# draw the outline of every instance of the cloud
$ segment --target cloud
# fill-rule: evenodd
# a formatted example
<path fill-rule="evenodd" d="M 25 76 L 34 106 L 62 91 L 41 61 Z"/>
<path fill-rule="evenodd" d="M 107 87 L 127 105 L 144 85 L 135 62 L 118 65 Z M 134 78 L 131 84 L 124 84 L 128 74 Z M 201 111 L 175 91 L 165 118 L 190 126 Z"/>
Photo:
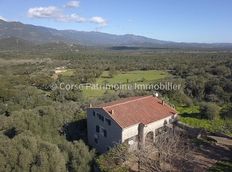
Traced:
<path fill-rule="evenodd" d="M 65 6 L 65 7 L 70 8 L 78 8 L 80 5 L 80 1 L 69 1 Z"/>
<path fill-rule="evenodd" d="M 8 21 L 7 20 L 7 19 L 2 16 L 0 16 L 0 20 Z"/>
<path fill-rule="evenodd" d="M 32 18 L 55 18 L 61 14 L 61 12 L 57 7 L 53 6 L 49 6 L 47 7 L 40 7 L 30 8 L 28 11 L 28 16 Z"/>
<path fill-rule="evenodd" d="M 106 26 L 108 22 L 103 18 L 99 16 L 95 16 L 93 17 L 89 20 L 90 22 L 98 24 L 102 26 Z"/>
<path fill-rule="evenodd" d="M 52 19 L 57 21 L 68 22 L 82 22 L 86 21 L 86 19 L 77 14 L 69 14 L 67 15 L 63 13 L 60 9 L 54 6 L 49 6 L 47 7 L 40 7 L 30 8 L 28 11 L 28 16 L 32 18 L 45 18 Z"/>
<path fill-rule="evenodd" d="M 105 26 L 109 23 L 105 19 L 99 16 L 95 16 L 88 19 L 88 18 L 83 17 L 80 15 L 75 13 L 71 14 L 65 14 L 62 9 L 59 8 L 55 6 L 49 6 L 47 7 L 39 7 L 29 8 L 27 13 L 28 15 L 28 17 L 32 18 L 51 19 L 56 21 L 65 22 L 79 22 L 77 23 L 90 22 L 96 24 L 97 24 L 101 27 Z M 70 2 L 72 2 L 71 0 Z"/>

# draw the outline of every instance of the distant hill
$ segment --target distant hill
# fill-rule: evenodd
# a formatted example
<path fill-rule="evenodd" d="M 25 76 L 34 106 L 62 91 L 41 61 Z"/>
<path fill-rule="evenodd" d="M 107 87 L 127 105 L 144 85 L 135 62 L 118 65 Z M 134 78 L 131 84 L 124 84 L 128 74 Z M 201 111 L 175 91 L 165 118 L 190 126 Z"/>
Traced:
<path fill-rule="evenodd" d="M 68 44 L 75 44 L 91 46 L 117 47 L 124 47 L 122 46 L 131 47 L 142 47 L 165 48 L 219 48 L 228 49 L 232 48 L 232 43 L 202 44 L 204 43 L 180 43 L 168 41 L 164 41 L 155 39 L 148 38 L 143 36 L 131 35 L 133 34 L 119 35 L 111 34 L 99 32 L 89 32 L 70 30 L 58 30 L 50 28 L 44 27 L 25 24 L 18 22 L 7 22 L 3 20 L 0 20 L 0 38 L 1 40 L 0 47 L 5 45 L 6 46 L 19 46 L 14 43 L 15 37 L 23 41 L 19 43 L 25 46 L 30 46 L 34 44 L 38 44 L 51 43 L 51 42 L 56 43 L 62 42 Z M 29 42 L 30 45 L 26 44 Z M 27 43 L 24 41 L 28 41 Z"/>
<path fill-rule="evenodd" d="M 8 38 L 4 38 L 0 39 L 0 50 L 15 50 L 20 49 L 18 50 L 30 49 L 34 47 L 36 45 L 33 42 L 27 41 L 23 39 L 21 39 L 14 37 L 6 37 Z"/>
<path fill-rule="evenodd" d="M 35 44 L 34 42 L 28 41 L 20 38 L 12 37 L 7 37 L 9 38 L 4 38 L 0 39 L 0 50 L 3 51 L 28 51 L 41 52 L 45 52 L 52 51 L 59 52 L 70 51 L 77 52 L 81 49 L 82 50 L 83 48 L 84 47 L 76 44 L 69 44 L 62 42 L 51 42 L 39 44 Z"/>

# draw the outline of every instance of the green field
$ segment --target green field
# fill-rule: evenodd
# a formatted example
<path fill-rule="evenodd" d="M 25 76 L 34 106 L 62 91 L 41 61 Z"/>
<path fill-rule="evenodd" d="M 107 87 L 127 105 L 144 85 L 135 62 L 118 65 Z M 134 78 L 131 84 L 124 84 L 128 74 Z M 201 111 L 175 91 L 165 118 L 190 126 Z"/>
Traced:
<path fill-rule="evenodd" d="M 196 128 L 203 128 L 209 131 L 214 132 L 220 132 L 231 136 L 232 134 L 230 131 L 225 129 L 225 128 L 229 128 L 227 127 L 232 124 L 230 120 L 217 119 L 215 120 L 201 119 L 200 117 L 200 113 L 199 106 L 184 107 L 182 106 L 180 107 L 176 107 L 177 110 L 180 116 L 180 121 L 189 125 Z"/>
<path fill-rule="evenodd" d="M 99 97 L 103 96 L 103 95 L 105 92 L 105 90 L 97 89 L 99 90 L 94 90 L 90 88 L 86 88 L 88 89 L 83 89 L 82 92 L 85 98 L 86 98 L 90 99 Z"/>
<path fill-rule="evenodd" d="M 65 71 L 60 74 L 63 76 L 70 76 L 74 75 L 75 70 L 73 69 L 66 69 Z"/>
<path fill-rule="evenodd" d="M 140 70 L 137 70 L 133 71 L 123 72 L 117 71 L 111 78 L 109 75 L 109 71 L 104 71 L 99 78 L 97 78 L 95 83 L 100 85 L 109 84 L 118 84 L 137 83 L 135 82 L 147 84 L 153 81 L 154 81 L 169 77 L 172 75 L 167 72 L 158 70 L 150 70 L 144 71 Z M 103 96 L 106 90 L 86 88 L 82 90 L 84 97 L 89 98 L 94 98 Z M 66 69 L 66 71 L 62 72 L 61 75 L 69 77 L 74 75 L 74 69 Z M 112 92 L 114 91 L 112 90 L 107 90 Z"/>
<path fill-rule="evenodd" d="M 123 72 L 119 72 L 111 78 L 109 77 L 109 73 L 108 71 L 104 71 L 102 75 L 96 80 L 96 83 L 101 84 L 107 83 L 112 84 L 121 84 L 130 83 L 141 82 L 148 83 L 151 81 L 162 79 L 167 77 L 171 75 L 164 71 L 152 70 L 145 71 L 137 70 L 135 71 Z"/>
<path fill-rule="evenodd" d="M 121 72 L 117 72 L 114 76 L 110 78 L 109 75 L 109 71 L 104 71 L 100 77 L 96 79 L 96 84 L 103 85 L 107 83 L 110 84 L 122 84 L 139 82 L 140 83 L 149 83 L 152 81 L 153 81 L 165 78 L 171 75 L 164 71 L 153 70 L 143 71 L 135 70 L 137 71 Z M 94 90 L 90 88 L 88 88 L 82 90 L 84 97 L 89 98 L 94 98 L 103 96 L 106 90 L 100 90 L 102 89 Z M 113 90 L 109 90 L 107 91 L 113 92 Z"/>

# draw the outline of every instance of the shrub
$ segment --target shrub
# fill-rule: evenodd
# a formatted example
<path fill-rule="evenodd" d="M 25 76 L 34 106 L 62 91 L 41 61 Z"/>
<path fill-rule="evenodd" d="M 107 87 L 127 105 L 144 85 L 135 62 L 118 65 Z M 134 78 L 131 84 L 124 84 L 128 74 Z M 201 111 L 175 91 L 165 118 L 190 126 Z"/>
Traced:
<path fill-rule="evenodd" d="M 211 120 L 217 119 L 219 116 L 220 107 L 213 103 L 204 103 L 200 105 L 200 109 L 201 117 L 204 118 Z"/>
<path fill-rule="evenodd" d="M 230 105 L 225 107 L 221 110 L 221 114 L 220 114 L 223 119 L 232 119 L 232 105 Z"/>
<path fill-rule="evenodd" d="M 108 152 L 107 153 L 100 156 L 99 157 L 96 161 L 100 170 L 100 171 L 105 172 L 124 172 L 128 171 L 127 167 L 125 166 L 123 166 L 123 164 L 128 158 L 128 149 L 127 145 L 123 144 L 122 145 L 118 145 L 116 146 Z"/>

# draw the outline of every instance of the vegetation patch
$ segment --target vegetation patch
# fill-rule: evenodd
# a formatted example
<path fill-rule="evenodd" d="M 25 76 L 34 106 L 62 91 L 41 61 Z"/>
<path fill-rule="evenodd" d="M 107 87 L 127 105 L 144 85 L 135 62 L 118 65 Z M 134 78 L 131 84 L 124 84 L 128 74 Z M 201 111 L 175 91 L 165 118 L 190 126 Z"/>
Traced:
<path fill-rule="evenodd" d="M 203 116 L 200 111 L 200 107 L 198 106 L 185 107 L 181 106 L 183 107 L 177 107 L 180 117 L 180 121 L 189 125 L 193 127 L 206 129 L 207 131 L 214 132 L 220 132 L 231 136 L 232 134 L 231 126 L 232 122 L 231 120 L 226 120 L 218 118 L 219 119 L 211 120 L 203 118 Z"/>
<path fill-rule="evenodd" d="M 73 76 L 75 71 L 74 69 L 66 69 L 60 73 L 62 76 Z"/>
<path fill-rule="evenodd" d="M 139 83 L 149 83 L 153 81 L 165 78 L 171 75 L 164 71 L 152 70 L 145 71 L 141 70 L 137 70 L 135 71 L 121 72 L 115 71 L 114 70 L 113 75 L 111 71 L 104 71 L 101 75 L 101 76 L 96 79 L 96 84 L 102 85 L 107 84 L 129 84 L 138 82 Z M 113 88 L 111 89 L 105 90 L 100 88 L 100 87 L 96 89 L 87 87 L 83 89 L 82 92 L 85 98 L 98 98 L 103 96 L 106 91 L 111 93 L 114 92 Z"/>
<path fill-rule="evenodd" d="M 136 82 L 148 84 L 159 82 L 164 79 L 174 83 L 179 82 L 186 87 L 176 92 L 166 91 L 160 92 L 163 98 L 166 97 L 177 105 L 187 105 L 176 108 L 180 113 L 180 120 L 194 127 L 201 127 L 211 131 L 215 131 L 223 133 L 232 133 L 231 115 L 232 110 L 231 106 L 223 108 L 225 104 L 231 104 L 232 96 L 231 66 L 232 66 L 231 53 L 205 52 L 184 53 L 177 50 L 173 53 L 167 50 L 161 52 L 152 50 L 139 52 L 112 52 L 86 48 L 77 53 L 60 50 L 42 49 L 35 51 L 0 52 L 0 74 L 0 145 L 0 170 L 5 171 L 56 171 L 91 171 L 93 162 L 97 162 L 102 171 L 117 169 L 123 171 L 127 170 L 125 163 L 120 161 L 126 154 L 122 151 L 117 157 L 112 159 L 112 152 L 106 156 L 98 158 L 92 150 L 84 143 L 86 137 L 84 129 L 86 116 L 86 108 L 91 104 L 98 104 L 132 96 L 152 94 L 152 91 L 131 90 L 129 91 L 103 90 L 53 89 L 50 85 L 63 83 L 68 84 L 75 84 L 96 83 L 101 85 L 105 83 L 116 84 L 132 84 Z M 204 109 L 207 115 L 203 116 L 201 106 L 192 106 L 196 102 L 208 102 Z M 59 65 L 61 70 L 67 70 L 56 74 L 53 79 L 52 76 Z M 220 106 L 218 115 L 218 107 L 208 105 L 209 101 Z M 217 112 L 212 117 L 210 112 Z M 168 146 L 166 143 L 161 146 Z M 204 155 L 210 153 L 206 151 Z"/>
<path fill-rule="evenodd" d="M 105 91 L 106 90 L 98 89 L 84 88 L 82 91 L 84 97 L 89 99 L 94 98 L 102 97 L 104 95 Z"/>
<path fill-rule="evenodd" d="M 101 84 L 109 83 L 110 84 L 118 84 L 118 83 L 122 84 L 139 82 L 148 83 L 151 81 L 153 81 L 165 78 L 169 76 L 168 72 L 156 70 L 145 70 L 147 71 L 139 70 L 134 70 L 136 71 L 120 72 L 116 72 L 116 74 L 112 76 L 111 76 L 109 71 L 104 71 L 101 76 L 97 79 L 96 83 Z"/>
<path fill-rule="evenodd" d="M 212 167 L 207 171 L 211 172 L 231 172 L 232 170 L 232 161 L 220 161 L 218 162 Z"/>

